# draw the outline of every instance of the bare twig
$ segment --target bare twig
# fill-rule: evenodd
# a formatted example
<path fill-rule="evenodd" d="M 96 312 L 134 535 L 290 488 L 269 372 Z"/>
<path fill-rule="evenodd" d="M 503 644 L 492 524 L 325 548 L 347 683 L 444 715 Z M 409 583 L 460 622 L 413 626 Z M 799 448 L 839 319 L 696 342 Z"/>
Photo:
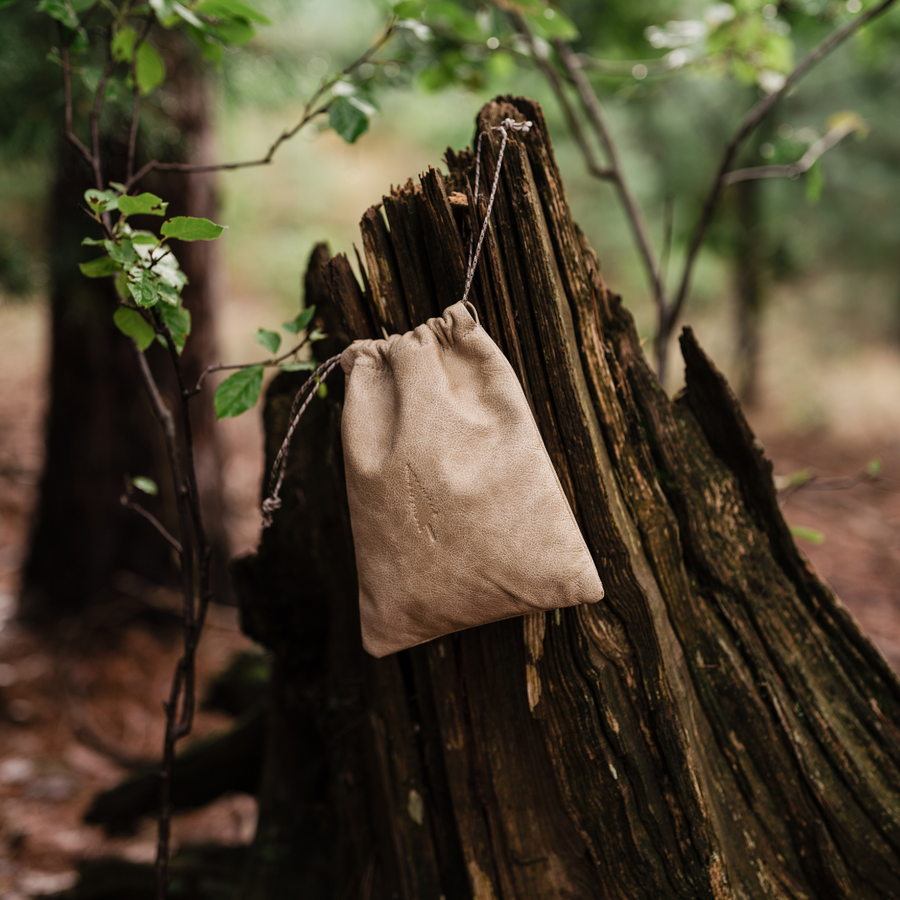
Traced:
<path fill-rule="evenodd" d="M 801 471 L 789 476 L 777 476 L 775 480 L 779 501 L 784 502 L 791 496 L 801 490 L 825 491 L 838 490 L 847 490 L 863 483 L 879 484 L 885 480 L 880 475 L 865 468 L 850 475 L 837 477 L 823 478 L 808 470 Z M 784 487 L 778 487 L 779 483 L 784 483 Z"/>
<path fill-rule="evenodd" d="M 90 166 L 94 168 L 94 160 L 90 150 L 75 134 L 73 128 L 73 108 L 71 82 L 71 68 L 68 45 L 63 42 L 61 46 L 61 55 L 63 72 L 65 115 L 65 137 L 68 142 L 79 151 Z M 95 179 L 97 174 L 95 169 Z"/>
<path fill-rule="evenodd" d="M 808 171 L 820 157 L 837 145 L 848 135 L 856 130 L 857 124 L 850 119 L 838 124 L 817 141 L 812 144 L 800 159 L 793 163 L 785 165 L 772 165 L 733 170 L 723 177 L 723 185 L 729 185 L 748 180 L 779 177 L 796 178 Z"/>
<path fill-rule="evenodd" d="M 120 502 L 123 507 L 131 510 L 149 521 L 158 532 L 175 550 L 179 555 L 183 553 L 183 548 L 176 538 L 169 532 L 155 516 L 139 504 L 134 502 L 124 493 L 120 498 Z"/>
<path fill-rule="evenodd" d="M 155 868 L 157 899 L 164 900 L 166 893 L 166 879 L 168 866 L 172 809 L 171 790 L 175 743 L 182 734 L 177 720 L 179 704 L 186 685 L 185 675 L 191 655 L 187 647 L 196 643 L 189 639 L 189 629 L 193 629 L 193 554 L 187 544 L 191 536 L 188 503 L 189 488 L 184 476 L 182 460 L 178 446 L 174 416 L 162 397 L 145 357 L 133 339 L 132 344 L 144 385 L 154 413 L 163 428 L 175 489 L 182 549 L 179 556 L 181 562 L 185 636 L 185 649 L 176 666 L 168 701 L 164 703 L 166 722 L 160 778 L 160 812 L 158 822 L 157 854 Z M 167 334 L 169 346 L 173 346 L 171 334 Z M 187 465 L 192 465 L 194 461 L 190 457 Z"/>
<path fill-rule="evenodd" d="M 656 305 L 661 315 L 666 306 L 666 299 L 642 209 L 628 187 L 621 167 L 617 149 L 612 137 L 601 103 L 586 77 L 578 57 L 564 41 L 557 39 L 554 43 L 563 65 L 578 91 L 589 120 L 604 148 L 611 173 L 611 178 L 618 191 L 651 283 Z"/>
<path fill-rule="evenodd" d="M 257 362 L 238 364 L 216 364 L 207 366 L 200 375 L 194 388 L 186 393 L 187 398 L 193 397 L 201 391 L 203 382 L 208 375 L 214 372 L 249 368 L 255 366 L 271 367 L 278 365 L 301 350 L 309 341 L 308 334 L 301 342 L 285 353 L 275 358 Z"/>
<path fill-rule="evenodd" d="M 549 83 L 564 114 L 570 130 L 578 145 L 590 173 L 601 180 L 611 180 L 615 177 L 612 170 L 600 164 L 581 125 L 580 121 L 567 97 L 561 77 L 535 40 L 524 18 L 517 12 L 512 11 L 510 15 L 515 27 L 530 49 L 533 58 Z"/>
<path fill-rule="evenodd" d="M 694 265 L 717 205 L 726 177 L 737 153 L 745 140 L 775 104 L 818 62 L 865 24 L 883 13 L 893 5 L 897 0 L 883 0 L 836 30 L 812 50 L 787 77 L 781 87 L 761 100 L 745 115 L 736 132 L 727 146 L 715 178 L 705 201 L 691 240 L 679 288 L 674 301 L 665 318 L 659 337 L 660 367 L 664 365 L 666 345 L 688 295 Z"/>
<path fill-rule="evenodd" d="M 99 122 L 105 97 L 105 90 L 114 67 L 114 63 L 110 55 L 96 90 L 94 105 L 91 112 L 90 123 L 92 146 L 92 156 L 97 190 L 103 190 L 102 163 L 100 148 Z"/>
<path fill-rule="evenodd" d="M 664 292 L 666 288 L 668 271 L 672 242 L 674 223 L 674 196 L 673 192 L 667 192 L 665 196 L 663 230 L 663 242 L 660 260 L 659 275 L 660 285 Z"/>
<path fill-rule="evenodd" d="M 369 61 L 378 50 L 392 37 L 396 30 L 396 23 L 393 19 L 376 41 L 359 57 L 346 67 L 329 79 L 323 81 L 307 102 L 300 120 L 293 127 L 283 130 L 262 158 L 231 163 L 211 164 L 165 163 L 152 159 L 126 180 L 126 188 L 130 189 L 151 171 L 175 171 L 189 173 L 198 173 L 233 170 L 270 164 L 281 145 L 292 138 L 307 124 L 313 119 L 329 110 L 331 100 L 317 107 L 321 97 L 343 77 L 349 74 L 361 65 Z"/>
<path fill-rule="evenodd" d="M 146 39 L 152 24 L 152 18 L 148 18 L 142 31 L 135 42 L 132 52 L 131 73 L 134 90 L 134 96 L 131 121 L 130 125 L 126 174 L 126 182 L 133 177 L 140 109 L 142 96 L 137 76 L 137 64 L 138 50 Z"/>

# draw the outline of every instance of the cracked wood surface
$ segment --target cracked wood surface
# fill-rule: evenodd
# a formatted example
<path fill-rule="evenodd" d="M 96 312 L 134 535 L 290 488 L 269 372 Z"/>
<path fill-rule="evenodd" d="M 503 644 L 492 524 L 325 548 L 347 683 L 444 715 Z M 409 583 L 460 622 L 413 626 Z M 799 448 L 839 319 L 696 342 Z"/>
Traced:
<path fill-rule="evenodd" d="M 378 661 L 361 653 L 349 527 L 341 485 L 339 438 L 340 387 L 334 386 L 292 453 L 281 516 L 266 534 L 258 557 L 236 564 L 247 628 L 280 659 L 280 716 L 311 729 L 294 756 L 271 750 L 255 856 L 265 856 L 265 833 L 278 835 L 295 860 L 248 874 L 242 897 L 274 897 L 305 879 L 306 897 L 533 899 L 549 898 L 900 898 L 900 684 L 848 614 L 799 554 L 778 509 L 770 468 L 731 391 L 687 329 L 682 337 L 687 388 L 672 402 L 646 364 L 630 315 L 602 280 L 598 258 L 572 221 L 541 109 L 530 100 L 508 97 L 487 104 L 478 116 L 479 131 L 510 116 L 536 123 L 529 135 L 511 134 L 473 297 L 482 323 L 514 365 L 607 591 L 605 602 L 478 627 Z M 317 249 L 308 276 L 307 303 L 316 302 L 333 345 L 417 325 L 461 296 L 469 234 L 484 214 L 484 196 L 474 216 L 472 153 L 447 151 L 448 175 L 430 169 L 363 214 L 364 284 L 359 286 L 346 259 Z M 268 395 L 267 446 L 270 458 L 280 442 L 297 376 L 279 376 Z M 484 144 L 483 178 L 492 180 L 499 139 L 493 132 Z"/>

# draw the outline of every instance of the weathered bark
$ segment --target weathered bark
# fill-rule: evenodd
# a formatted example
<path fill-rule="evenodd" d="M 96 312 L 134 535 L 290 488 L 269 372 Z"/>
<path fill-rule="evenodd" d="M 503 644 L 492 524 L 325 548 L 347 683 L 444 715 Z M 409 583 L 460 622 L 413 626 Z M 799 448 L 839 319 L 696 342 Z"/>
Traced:
<path fill-rule="evenodd" d="M 131 347 L 111 322 L 116 300 L 111 283 L 84 278 L 76 264 L 97 255 L 79 247 L 90 226 L 80 209 L 84 190 L 93 186 L 81 162 L 64 146 L 52 202 L 52 238 L 50 400 L 46 426 L 46 457 L 21 593 L 20 615 L 35 622 L 50 622 L 116 596 L 120 573 L 130 573 L 149 583 L 162 584 L 178 581 L 170 549 L 148 523 L 118 504 L 127 475 L 151 476 L 161 486 L 162 496 L 142 502 L 174 529 L 174 500 L 162 436 L 144 393 Z M 179 104 L 166 121 L 182 133 L 177 155 L 191 162 L 209 162 L 211 138 L 208 97 L 196 53 L 174 40 L 166 55 Z M 213 244 L 176 242 L 175 252 L 190 281 L 183 295 L 194 325 L 183 358 L 187 378 L 196 378 L 202 368 L 215 358 Z M 230 590 L 224 568 L 228 553 L 222 513 L 219 452 L 214 435 L 212 404 L 207 396 L 194 401 L 194 441 L 201 497 L 215 551 L 219 595 Z M 216 218 L 213 175 L 187 176 L 175 173 L 141 185 L 171 200 L 169 214 Z M 148 361 L 172 404 L 177 390 L 165 350 L 155 345 L 148 350 Z M 112 177 L 123 179 L 123 144 L 108 136 L 104 142 Z"/>
<path fill-rule="evenodd" d="M 511 137 L 474 297 L 482 321 L 519 373 L 550 454 L 606 587 L 606 602 L 471 629 L 377 661 L 360 649 L 351 543 L 341 477 L 338 380 L 294 440 L 283 507 L 255 556 L 237 564 L 245 622 L 275 655 L 276 686 L 259 830 L 241 897 L 502 898 L 900 898 L 900 683 L 796 549 L 778 508 L 769 466 L 726 383 L 686 329 L 681 340 L 688 386 L 674 402 L 665 395 L 645 361 L 630 315 L 602 281 L 598 259 L 572 221 L 540 107 L 522 97 L 488 103 L 478 118 L 479 131 L 509 115 L 536 123 L 530 135 Z M 369 286 L 363 294 L 340 256 L 325 269 L 351 338 L 371 337 L 435 314 L 462 294 L 467 235 L 472 226 L 471 153 L 448 153 L 449 177 L 433 170 L 384 199 L 389 230 L 376 207 L 363 217 Z M 271 461 L 283 435 L 295 379 L 274 382 L 267 406 L 267 458 Z M 484 162 L 486 184 L 492 179 L 499 139 L 492 134 Z M 469 208 L 449 204 L 449 189 L 468 194 Z"/>

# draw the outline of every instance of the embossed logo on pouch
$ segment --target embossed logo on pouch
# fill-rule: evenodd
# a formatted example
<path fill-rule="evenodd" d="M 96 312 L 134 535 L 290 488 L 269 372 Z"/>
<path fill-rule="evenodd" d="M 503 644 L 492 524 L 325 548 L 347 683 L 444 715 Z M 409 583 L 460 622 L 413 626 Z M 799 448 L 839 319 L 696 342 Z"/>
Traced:
<path fill-rule="evenodd" d="M 430 496 L 409 464 L 406 464 L 406 474 L 409 505 L 413 519 L 420 534 L 426 534 L 432 542 L 436 542 L 437 538 L 435 524 L 438 514 Z"/>

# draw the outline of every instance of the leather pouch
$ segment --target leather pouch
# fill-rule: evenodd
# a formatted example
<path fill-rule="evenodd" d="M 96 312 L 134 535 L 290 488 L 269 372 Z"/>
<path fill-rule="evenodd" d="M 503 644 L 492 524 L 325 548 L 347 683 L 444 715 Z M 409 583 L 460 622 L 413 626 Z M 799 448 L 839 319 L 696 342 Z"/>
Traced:
<path fill-rule="evenodd" d="M 342 433 L 348 495 L 359 580 L 363 645 L 370 654 L 380 657 L 462 629 L 528 613 L 599 601 L 604 596 L 600 579 L 546 451 L 518 379 L 502 352 L 461 302 L 408 333 L 381 340 L 356 341 L 342 353 L 341 364 L 347 377 Z"/>

